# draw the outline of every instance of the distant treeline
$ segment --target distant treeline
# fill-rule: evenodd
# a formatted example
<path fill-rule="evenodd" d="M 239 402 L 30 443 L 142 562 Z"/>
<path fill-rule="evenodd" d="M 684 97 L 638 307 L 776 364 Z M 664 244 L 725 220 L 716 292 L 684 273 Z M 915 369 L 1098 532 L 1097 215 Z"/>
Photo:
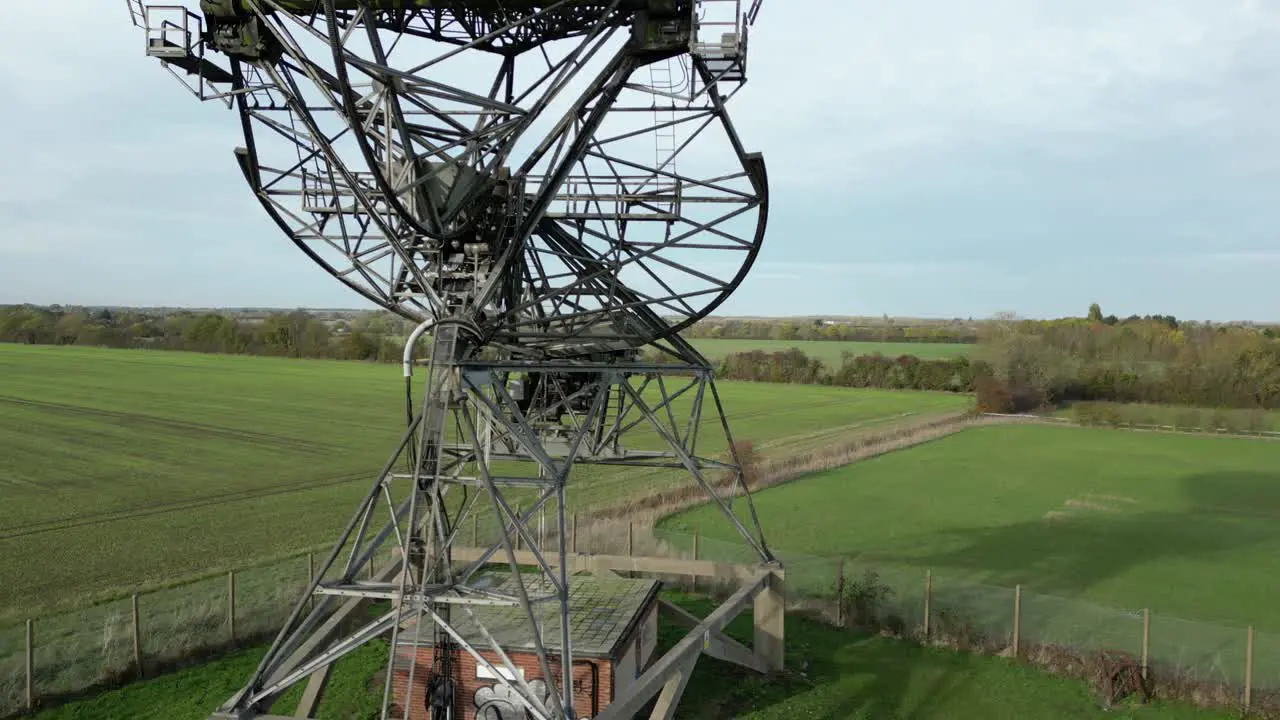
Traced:
<path fill-rule="evenodd" d="M 403 320 L 388 313 L 371 312 L 340 319 L 321 320 L 304 310 L 246 316 L 206 312 L 176 312 L 150 313 L 141 311 L 27 306 L 0 307 L 0 342 L 140 348 L 303 358 L 323 358 L 396 362 L 401 358 L 403 338 L 410 329 Z M 827 368 L 797 349 L 783 352 L 756 351 L 731 354 L 719 362 L 718 373 L 725 379 L 788 383 L 813 383 L 857 387 L 972 392 L 976 368 L 964 357 L 942 360 L 922 360 L 914 356 L 890 358 L 877 355 L 847 356 L 839 368 Z"/>
<path fill-rule="evenodd" d="M 981 341 L 986 331 L 1000 320 L 951 319 L 944 320 L 891 318 L 886 316 L 879 319 L 861 318 L 760 319 L 710 318 L 697 322 L 682 333 L 688 338 L 793 341 L 838 341 L 975 344 Z M 1141 325 L 1155 322 L 1176 330 L 1182 325 L 1176 317 L 1169 315 L 1133 315 L 1123 318 L 1112 315 L 1103 316 L 1097 304 L 1090 308 L 1090 321 L 1109 326 Z M 1261 331 L 1275 333 L 1275 329 L 1253 328 Z M 1243 327 L 1236 323 L 1231 327 Z"/>
<path fill-rule="evenodd" d="M 891 342 L 950 343 L 974 343 L 978 341 L 980 322 L 957 320 L 932 320 L 896 321 L 887 317 L 880 321 L 823 319 L 800 320 L 794 319 L 734 319 L 713 317 L 696 323 L 681 334 L 690 339 L 714 339 Z"/>
<path fill-rule="evenodd" d="M 1280 408 L 1280 341 L 1274 328 L 1266 327 L 1179 322 L 1168 317 L 1111 322 L 1094 305 L 1088 317 L 1048 321 L 1010 320 L 988 324 L 974 358 L 985 367 L 974 382 L 980 409 L 995 411 L 1020 411 L 1076 401 L 1137 402 L 1215 408 Z"/>
<path fill-rule="evenodd" d="M 913 356 L 891 357 L 846 353 L 839 365 L 830 367 L 796 349 L 783 352 L 754 351 L 727 355 L 717 364 L 720 378 L 746 381 L 825 384 L 848 387 L 976 392 L 980 410 L 999 412 L 1023 411 L 1078 401 L 1136 402 L 1211 408 L 1280 409 L 1280 334 L 1272 327 L 1182 322 L 1170 316 L 1129 317 L 1123 320 L 1103 315 L 1095 304 L 1087 317 L 1037 321 L 1006 318 L 981 322 L 978 346 L 970 357 L 928 360 Z M 409 323 L 387 312 L 370 312 L 323 320 L 305 311 L 244 315 L 180 311 L 150 312 L 23 305 L 0 307 L 0 342 L 168 349 L 218 353 L 398 362 Z M 768 326 L 768 322 L 742 321 L 741 326 Z"/>
<path fill-rule="evenodd" d="M 845 353 L 839 367 L 831 367 L 797 349 L 777 352 L 754 351 L 729 354 L 719 361 L 716 374 L 721 379 L 760 382 L 820 384 L 844 387 L 961 392 L 972 392 L 975 388 L 975 381 L 984 366 L 971 362 L 967 357 L 928 360 L 909 355 L 890 357 L 877 354 L 865 355 Z"/>
<path fill-rule="evenodd" d="M 839 365 L 830 367 L 796 349 L 782 352 L 754 351 L 727 355 L 718 364 L 720 378 L 761 382 L 812 383 L 849 387 L 976 392 L 978 409 L 990 412 L 1020 412 L 1083 401 L 1154 404 L 1209 408 L 1280 409 L 1280 332 L 1268 326 L 1182 322 L 1169 315 L 1121 318 L 1103 315 L 1095 304 L 1087 317 L 1040 321 L 1005 318 L 982 323 L 980 341 L 971 356 L 929 361 L 913 356 L 891 357 L 846 353 Z"/>
<path fill-rule="evenodd" d="M 401 357 L 405 322 L 390 314 L 368 313 L 348 320 L 324 321 L 304 311 L 282 312 L 243 320 L 229 314 L 184 312 L 154 313 L 121 310 L 23 306 L 0 307 L 0 342 L 35 344 L 102 346 L 120 348 L 148 348 L 202 352 L 308 358 L 396 361 Z"/>

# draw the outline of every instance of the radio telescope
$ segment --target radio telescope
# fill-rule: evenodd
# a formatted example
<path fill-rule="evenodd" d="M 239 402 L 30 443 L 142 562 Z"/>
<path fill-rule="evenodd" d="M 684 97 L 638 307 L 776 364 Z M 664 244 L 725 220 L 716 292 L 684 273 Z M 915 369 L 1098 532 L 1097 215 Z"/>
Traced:
<path fill-rule="evenodd" d="M 744 149 L 726 108 L 746 81 L 748 39 L 762 0 L 743 8 L 742 0 L 201 0 L 197 9 L 127 0 L 134 24 L 146 32 L 146 50 L 201 100 L 219 102 L 238 115 L 245 142 L 234 157 L 263 209 L 304 254 L 364 299 L 418 324 L 405 347 L 406 431 L 254 674 L 214 718 L 265 718 L 284 690 L 305 680 L 313 703 L 331 664 L 376 637 L 392 637 L 381 717 L 452 717 L 451 658 L 459 651 L 482 663 L 531 718 L 575 718 L 568 585 L 576 554 L 569 551 L 566 490 L 575 467 L 679 469 L 704 489 L 762 567 L 778 568 L 755 517 L 708 361 L 678 333 L 719 306 L 742 283 L 761 247 L 769 210 L 764 159 Z M 547 692 L 535 692 L 479 618 L 476 607 L 520 608 Z M 391 693 L 397 648 L 434 647 L 429 677 L 404 682 L 400 698 Z M 474 516 L 493 529 L 494 542 L 468 548 L 463 537 Z M 645 699 L 617 698 L 598 717 L 624 716 Z M 511 578 L 498 587 L 479 569 L 502 562 Z M 487 641 L 473 644 L 455 630 L 465 621 Z M 424 365 L 423 393 L 414 401 L 411 375 Z M 373 560 L 392 547 L 395 565 L 379 570 Z M 647 684 L 648 699 L 670 685 L 665 675 Z M 370 604 L 380 609 L 371 621 L 354 611 Z"/>

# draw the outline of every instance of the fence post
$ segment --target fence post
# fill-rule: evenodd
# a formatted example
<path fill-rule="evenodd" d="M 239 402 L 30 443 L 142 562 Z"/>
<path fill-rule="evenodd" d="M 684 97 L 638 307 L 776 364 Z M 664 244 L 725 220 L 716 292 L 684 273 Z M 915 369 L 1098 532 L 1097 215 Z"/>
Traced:
<path fill-rule="evenodd" d="M 136 671 L 139 678 L 145 677 L 144 667 L 142 662 L 140 621 L 139 600 L 138 594 L 134 593 L 131 598 L 132 606 L 132 622 L 134 659 Z"/>
<path fill-rule="evenodd" d="M 627 553 L 628 557 L 634 557 L 634 522 L 630 520 L 628 524 L 627 543 Z"/>
<path fill-rule="evenodd" d="M 845 559 L 842 555 L 838 560 L 836 576 L 836 624 L 840 627 L 844 627 L 844 610 L 843 601 L 845 581 L 845 575 L 844 571 Z"/>
<path fill-rule="evenodd" d="M 236 592 L 235 571 L 228 572 L 228 626 L 231 643 L 234 644 L 236 640 L 235 613 L 236 601 Z"/>
<path fill-rule="evenodd" d="M 519 519 L 522 515 L 522 508 L 520 504 L 516 504 L 515 515 L 516 520 L 513 526 L 513 529 L 515 533 L 515 547 L 516 551 L 521 551 L 523 539 L 521 533 L 519 532 L 520 524 Z"/>
<path fill-rule="evenodd" d="M 696 531 L 693 536 L 692 555 L 692 559 L 695 561 L 699 560 L 699 545 L 700 533 Z M 696 573 L 691 575 L 691 587 L 692 591 L 697 592 L 698 578 Z"/>
<path fill-rule="evenodd" d="M 571 552 L 575 554 L 578 552 L 578 513 L 574 512 L 572 516 L 571 539 Z"/>
<path fill-rule="evenodd" d="M 478 515 L 472 515 L 472 547 L 479 547 L 478 536 Z"/>
<path fill-rule="evenodd" d="M 1149 658 L 1150 636 L 1150 615 L 1149 608 L 1144 608 L 1143 613 L 1142 661 L 1141 667 L 1143 679 L 1145 680 L 1149 679 Z"/>
<path fill-rule="evenodd" d="M 929 640 L 931 628 L 931 607 L 932 581 L 931 570 L 927 569 L 925 579 L 924 612 L 923 629 L 925 640 Z"/>
<path fill-rule="evenodd" d="M 1021 601 L 1021 586 L 1019 583 L 1015 588 L 1013 630 L 1012 656 L 1016 659 L 1019 655 L 1020 643 Z"/>
<path fill-rule="evenodd" d="M 1247 630 L 1246 660 L 1245 667 L 1244 704 L 1244 712 L 1248 714 L 1251 707 L 1251 702 L 1253 671 L 1254 643 L 1254 629 L 1251 624 Z"/>
<path fill-rule="evenodd" d="M 31 618 L 26 621 L 26 652 L 25 656 L 26 674 L 26 684 L 25 688 L 26 700 L 26 708 L 28 712 L 33 711 L 35 703 L 34 690 L 34 622 Z"/>

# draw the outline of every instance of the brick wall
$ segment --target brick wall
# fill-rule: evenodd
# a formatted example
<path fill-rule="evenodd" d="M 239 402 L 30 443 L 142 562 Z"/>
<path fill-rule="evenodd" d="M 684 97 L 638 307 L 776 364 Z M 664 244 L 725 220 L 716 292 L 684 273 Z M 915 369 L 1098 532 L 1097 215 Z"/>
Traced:
<path fill-rule="evenodd" d="M 456 650 L 453 664 L 456 695 L 455 717 L 464 720 L 490 720 L 491 716 L 509 720 L 513 717 L 508 711 L 513 707 L 520 707 L 506 702 L 506 690 L 497 680 L 477 677 L 477 661 L 467 651 Z M 581 658 L 574 661 L 574 706 L 578 718 L 585 719 L 593 716 L 593 696 L 596 712 L 603 709 L 612 697 L 612 668 L 609 660 Z M 426 679 L 430 673 L 432 662 L 432 647 L 419 648 L 413 680 L 413 691 L 409 698 L 411 720 L 430 720 L 430 714 L 425 705 Z M 537 681 L 544 680 L 535 653 L 512 651 L 509 655 L 515 666 L 523 670 L 525 680 L 538 689 Z M 407 658 L 398 658 L 393 679 L 393 697 L 403 707 L 408 678 Z M 481 655 L 501 671 L 504 667 L 497 654 L 482 650 Z M 499 710 L 503 714 L 486 716 L 479 715 L 477 702 Z M 551 672 L 559 679 L 561 670 L 555 659 L 549 657 Z M 545 688 L 550 689 L 552 683 L 545 683 Z M 395 715 L 402 718 L 402 710 Z"/>

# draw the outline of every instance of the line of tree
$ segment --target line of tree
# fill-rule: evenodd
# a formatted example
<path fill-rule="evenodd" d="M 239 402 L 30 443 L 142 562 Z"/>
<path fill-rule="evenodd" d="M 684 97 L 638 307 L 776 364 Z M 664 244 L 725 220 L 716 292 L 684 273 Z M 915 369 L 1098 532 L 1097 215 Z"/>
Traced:
<path fill-rule="evenodd" d="M 1185 322 L 1169 315 L 1130 316 L 1122 319 L 1104 314 L 1095 303 L 1085 317 L 1050 320 L 1021 320 L 1009 315 L 982 323 L 980 341 L 971 356 L 940 360 L 845 353 L 839 366 L 828 367 L 797 349 L 780 352 L 755 351 L 728 355 L 719 363 L 719 377 L 745 381 L 828 384 L 833 386 L 975 392 L 978 410 L 990 412 L 1022 412 L 1085 401 L 1158 404 L 1209 408 L 1280 409 L 1280 334 L 1275 327 L 1236 323 Z"/>
<path fill-rule="evenodd" d="M 1086 317 L 1044 321 L 1005 318 L 987 325 L 974 357 L 988 369 L 976 382 L 979 409 L 991 411 L 1021 411 L 1079 401 L 1139 402 L 1202 407 L 1270 409 L 1280 407 L 1280 339 L 1273 328 L 1233 324 L 1187 323 L 1162 315 L 1111 322 L 1095 304 Z"/>
<path fill-rule="evenodd" d="M 752 351 L 727 355 L 718 364 L 720 378 L 745 381 L 825 384 L 848 387 L 976 392 L 980 411 L 1017 412 L 1078 401 L 1138 402 L 1215 408 L 1280 409 L 1280 338 L 1272 327 L 1183 322 L 1166 315 L 1112 319 L 1094 305 L 1083 319 L 1031 320 L 1004 317 L 982 324 L 980 341 L 972 356 L 941 360 L 846 353 L 838 366 L 828 367 L 797 349 L 780 352 Z M 0 307 L 0 342 L 144 348 L 307 358 L 326 358 L 395 362 L 399 360 L 407 323 L 390 313 L 372 312 L 323 319 L 302 310 L 236 317 L 233 313 L 91 309 L 21 305 Z"/>
<path fill-rule="evenodd" d="M 815 318 L 811 319 L 741 319 L 712 317 L 696 323 L 682 333 L 689 339 L 720 339 L 802 341 L 914 342 L 919 343 L 977 343 L 979 323 L 961 320 L 915 321 L 899 321 L 886 317 L 877 322 Z"/>
<path fill-rule="evenodd" d="M 0 307 L 0 342 L 33 344 L 101 346 L 119 348 L 141 348 L 302 358 L 398 361 L 402 353 L 403 321 L 389 314 L 368 313 L 349 320 L 323 321 L 304 311 L 280 312 L 250 319 L 238 318 L 229 313 L 193 312 L 148 313 L 144 311 L 50 307 L 23 305 Z"/>
<path fill-rule="evenodd" d="M 388 313 L 372 313 L 326 321 L 302 310 L 237 317 L 234 313 L 176 311 L 172 312 L 25 306 L 0 307 L 0 342 L 140 348 L 320 359 L 340 359 L 398 362 L 407 328 L 401 319 Z M 718 374 L 725 379 L 785 383 L 825 384 L 854 387 L 972 392 L 976 369 L 966 358 L 923 360 L 914 356 L 891 357 L 846 353 L 842 365 L 831 369 L 797 349 L 780 352 L 753 351 L 729 354 L 718 363 Z"/>
<path fill-rule="evenodd" d="M 723 339 L 797 341 L 842 341 L 979 344 L 993 325 L 1001 325 L 1002 319 L 962 320 L 897 319 L 885 316 L 880 319 L 825 319 L 821 318 L 749 319 L 711 317 L 698 322 L 683 332 L 690 339 Z M 1103 314 L 1100 305 L 1092 304 L 1084 321 L 1113 327 L 1130 326 L 1142 327 L 1154 323 L 1176 330 L 1185 325 L 1198 327 L 1208 325 L 1203 323 L 1184 323 L 1171 315 L 1130 315 L 1124 318 Z M 1269 337 L 1280 337 L 1280 330 L 1274 327 L 1234 323 L 1212 326 L 1237 328 L 1259 332 Z"/>
<path fill-rule="evenodd" d="M 927 360 L 911 355 L 892 357 L 879 354 L 864 354 L 844 353 L 840 366 L 828 368 L 820 360 L 808 356 L 798 348 L 777 352 L 755 351 L 729 354 L 718 363 L 717 376 L 723 379 L 761 382 L 819 384 L 843 387 L 907 390 L 929 390 L 966 393 L 974 391 L 976 378 L 989 370 L 963 356 L 946 359 Z"/>

